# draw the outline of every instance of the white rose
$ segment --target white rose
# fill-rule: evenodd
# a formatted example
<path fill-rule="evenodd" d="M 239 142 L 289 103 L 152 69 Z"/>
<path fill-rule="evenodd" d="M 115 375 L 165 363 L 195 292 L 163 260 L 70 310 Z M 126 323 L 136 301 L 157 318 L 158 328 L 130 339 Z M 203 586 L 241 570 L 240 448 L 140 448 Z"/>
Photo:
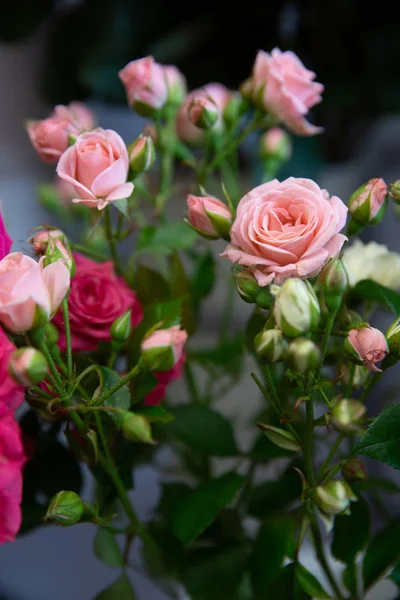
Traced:
<path fill-rule="evenodd" d="M 361 280 L 369 279 L 394 290 L 400 290 L 400 254 L 390 251 L 387 246 L 372 242 L 365 244 L 357 239 L 352 245 L 344 250 L 342 259 L 348 274 L 350 285 L 354 286 Z"/>

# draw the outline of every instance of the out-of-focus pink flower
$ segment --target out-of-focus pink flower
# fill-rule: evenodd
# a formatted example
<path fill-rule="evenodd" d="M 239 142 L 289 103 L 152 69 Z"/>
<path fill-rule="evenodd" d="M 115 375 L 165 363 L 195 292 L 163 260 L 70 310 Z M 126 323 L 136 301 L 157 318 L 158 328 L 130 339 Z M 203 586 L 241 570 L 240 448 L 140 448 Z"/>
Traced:
<path fill-rule="evenodd" d="M 347 341 L 348 344 L 362 364 L 370 370 L 377 372 L 381 372 L 381 369 L 375 366 L 385 358 L 389 350 L 384 334 L 378 329 L 368 326 L 363 326 L 363 327 L 351 329 L 348 334 Z"/>
<path fill-rule="evenodd" d="M 292 154 L 292 143 L 289 135 L 285 130 L 280 127 L 273 127 L 265 132 L 261 138 L 261 155 L 267 159 L 271 158 L 280 161 L 288 161 Z"/>
<path fill-rule="evenodd" d="M 184 76 L 178 68 L 174 65 L 162 65 L 163 72 L 165 77 L 168 89 L 168 100 L 175 104 L 180 104 L 183 100 L 186 94 L 187 90 L 186 80 Z"/>
<path fill-rule="evenodd" d="M 0 417 L 2 412 L 6 408 L 14 411 L 21 405 L 24 399 L 24 388 L 13 380 L 9 375 L 8 368 L 11 356 L 16 349 L 13 343 L 9 339 L 4 331 L 0 326 Z"/>
<path fill-rule="evenodd" d="M 1 212 L 0 213 L 0 260 L 4 258 L 10 251 L 13 242 L 8 234 L 4 224 L 3 219 Z"/>
<path fill-rule="evenodd" d="M 162 66 L 154 61 L 154 57 L 148 56 L 147 57 L 129 62 L 119 73 L 119 77 L 125 88 L 127 96 L 128 102 L 137 113 L 146 115 L 155 110 L 162 108 L 167 101 L 168 93 L 167 79 Z"/>

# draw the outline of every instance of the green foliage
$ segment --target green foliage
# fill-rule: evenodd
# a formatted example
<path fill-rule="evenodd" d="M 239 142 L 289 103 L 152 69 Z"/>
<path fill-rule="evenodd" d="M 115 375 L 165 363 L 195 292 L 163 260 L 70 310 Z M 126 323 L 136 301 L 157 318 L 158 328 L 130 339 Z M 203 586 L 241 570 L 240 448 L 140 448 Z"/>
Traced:
<path fill-rule="evenodd" d="M 145 417 L 148 421 L 152 422 L 156 422 L 167 423 L 173 420 L 174 416 L 167 410 L 162 406 L 149 406 L 137 412 L 141 415 Z"/>
<path fill-rule="evenodd" d="M 261 462 L 265 462 L 279 458 L 289 457 L 289 458 L 293 457 L 293 452 L 279 447 L 275 444 L 271 442 L 269 438 L 263 434 L 257 437 L 251 450 L 250 449 L 249 458 Z"/>
<path fill-rule="evenodd" d="M 95 600 L 137 600 L 137 597 L 127 576 L 124 572 L 122 575 L 107 588 L 101 592 L 96 596 Z"/>
<path fill-rule="evenodd" d="M 257 334 L 261 332 L 266 322 L 266 318 L 259 308 L 255 308 L 253 313 L 247 322 L 245 335 L 246 343 L 247 347 L 250 352 L 255 353 L 254 343 L 254 339 Z"/>
<path fill-rule="evenodd" d="M 332 548 L 331 548 L 333 556 L 339 560 L 347 564 L 352 564 L 357 554 L 364 549 L 368 542 L 370 527 L 370 518 L 368 506 L 364 500 L 360 499 L 358 502 L 352 503 L 350 507 L 351 513 L 348 515 L 337 515 L 334 522 Z"/>
<path fill-rule="evenodd" d="M 267 481 L 253 488 L 249 505 L 249 513 L 254 516 L 263 519 L 270 515 L 270 513 L 277 511 L 281 511 L 292 504 L 296 498 L 300 497 L 301 491 L 301 481 L 299 475 L 290 465 L 287 470 L 275 481 Z"/>
<path fill-rule="evenodd" d="M 297 581 L 303 590 L 309 595 L 313 598 L 318 599 L 329 599 L 331 598 L 324 589 L 314 575 L 307 570 L 301 563 L 297 563 L 295 569 L 296 577 Z"/>
<path fill-rule="evenodd" d="M 384 409 L 381 413 L 370 426 L 365 434 L 352 451 L 355 453 L 368 456 L 382 461 L 397 469 L 400 469 L 400 404 L 396 405 L 391 405 Z"/>
<path fill-rule="evenodd" d="M 107 566 L 121 568 L 123 567 L 123 558 L 119 547 L 116 541 L 114 534 L 107 529 L 100 526 L 94 538 L 93 550 L 96 557 Z"/>
<path fill-rule="evenodd" d="M 178 221 L 169 223 L 157 226 L 158 227 L 148 226 L 144 227 L 140 232 L 135 251 L 136 256 L 143 254 L 166 255 L 170 255 L 176 251 L 190 248 L 194 245 L 198 238 L 197 234 L 192 230 L 182 221 Z"/>
<path fill-rule="evenodd" d="M 216 272 L 216 266 L 214 257 L 211 251 L 209 250 L 205 252 L 197 259 L 194 271 L 190 281 L 190 287 L 196 310 L 198 310 L 201 300 L 207 297 L 212 291 L 215 284 Z"/>
<path fill-rule="evenodd" d="M 400 313 L 400 294 L 371 280 L 363 280 L 358 283 L 351 292 L 359 299 L 365 301 L 371 301 L 379 303 L 385 306 L 389 310 L 398 316 Z"/>
<path fill-rule="evenodd" d="M 282 568 L 278 576 L 270 586 L 268 596 L 265 596 L 265 598 L 284 600 L 311 600 L 311 596 L 305 592 L 303 588 L 300 584 L 297 577 L 297 563 L 291 563 Z"/>
<path fill-rule="evenodd" d="M 107 399 L 105 401 L 103 405 L 124 410 L 129 410 L 131 401 L 131 394 L 128 385 L 124 385 Z M 121 381 L 121 376 L 116 372 L 106 367 L 100 366 L 96 369 L 100 380 L 100 392 L 102 395 Z M 112 411 L 107 412 L 118 426 L 121 422 L 121 416 L 118 412 Z"/>
<path fill-rule="evenodd" d="M 215 348 L 194 350 L 190 352 L 190 359 L 194 362 L 200 365 L 216 379 L 218 379 L 227 373 L 235 380 L 239 379 L 242 371 L 244 352 L 244 341 L 242 335 L 239 333 L 229 340 L 219 343 Z"/>
<path fill-rule="evenodd" d="M 387 572 L 389 568 L 397 563 L 400 557 L 400 519 L 394 519 L 386 527 L 373 537 L 366 551 L 363 563 L 363 579 L 365 589 L 369 589 L 375 583 Z"/>
<path fill-rule="evenodd" d="M 192 305 L 190 294 L 190 286 L 189 281 L 186 275 L 184 267 L 178 254 L 174 253 L 171 257 L 169 262 L 170 266 L 170 276 L 171 298 L 180 298 L 182 302 L 181 305 L 181 326 L 187 331 L 188 335 L 192 335 L 194 333 L 196 326 L 196 321 Z"/>
<path fill-rule="evenodd" d="M 156 271 L 144 265 L 139 265 L 135 273 L 133 283 L 133 287 L 138 296 L 141 303 L 145 305 L 152 304 L 159 302 L 165 302 L 170 298 L 169 287 L 163 276 Z"/>

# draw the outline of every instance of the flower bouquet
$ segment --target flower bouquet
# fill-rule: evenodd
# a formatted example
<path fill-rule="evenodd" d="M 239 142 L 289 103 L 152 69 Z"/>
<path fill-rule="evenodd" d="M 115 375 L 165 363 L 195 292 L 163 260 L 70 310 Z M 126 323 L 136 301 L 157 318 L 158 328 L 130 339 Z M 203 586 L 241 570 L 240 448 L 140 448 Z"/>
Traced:
<path fill-rule="evenodd" d="M 215 82 L 187 94 L 185 79 L 176 67 L 157 64 L 151 56 L 130 62 L 119 74 L 132 109 L 149 120 L 140 136 L 127 147 L 118 132 L 97 127 L 92 112 L 79 102 L 57 107 L 47 119 L 27 122 L 28 135 L 41 160 L 57 167 L 57 182 L 41 186 L 38 195 L 53 219 L 33 232 L 29 253 L 11 252 L 11 241 L 1 221 L 0 250 L 0 349 L 2 356 L 0 395 L 0 543 L 50 522 L 65 527 L 93 523 L 95 557 L 116 570 L 114 581 L 96 599 L 135 599 L 135 553 L 140 552 L 141 570 L 170 597 L 203 600 L 304 599 L 311 598 L 360 599 L 384 577 L 399 583 L 400 521 L 385 510 L 383 519 L 376 517 L 384 505 L 383 493 L 400 491 L 393 481 L 368 475 L 363 455 L 400 469 L 400 404 L 367 413 L 365 403 L 378 381 L 400 359 L 400 258 L 375 242 L 365 245 L 355 236 L 383 219 L 389 199 L 400 202 L 400 183 L 371 179 L 354 192 L 347 203 L 309 179 L 290 177 L 280 182 L 275 176 L 291 156 L 291 133 L 306 137 L 322 131 L 307 120 L 307 112 L 321 100 L 322 86 L 294 53 L 276 50 L 258 53 L 251 75 L 235 92 Z M 160 491 L 145 519 L 139 519 L 130 495 L 136 470 L 145 463 L 157 471 Z M 244 189 L 238 162 L 242 141 L 259 139 L 258 152 L 262 184 Z M 242 381 L 255 399 L 256 412 L 238 423 L 230 393 Z M 221 285 L 227 297 L 212 335 L 202 336 Z M 385 334 L 369 323 L 378 306 L 392 313 L 393 324 Z M 81 497 L 83 462 L 95 481 L 93 497 Z M 304 565 L 305 548 L 315 548 L 315 573 Z M 171 197 L 182 203 L 179 220 L 171 218 Z M 248 318 L 245 326 L 233 318 L 234 302 Z M 179 393 L 171 393 L 170 383 L 182 377 Z M 251 436 L 238 435 L 246 427 Z"/>

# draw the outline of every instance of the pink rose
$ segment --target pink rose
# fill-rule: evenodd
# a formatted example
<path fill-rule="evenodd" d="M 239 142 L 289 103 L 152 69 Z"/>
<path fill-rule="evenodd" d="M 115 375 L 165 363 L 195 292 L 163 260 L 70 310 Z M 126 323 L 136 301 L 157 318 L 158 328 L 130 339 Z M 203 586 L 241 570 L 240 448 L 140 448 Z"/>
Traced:
<path fill-rule="evenodd" d="M 284 123 L 294 132 L 300 135 L 312 135 L 321 132 L 321 128 L 312 125 L 304 118 L 310 108 L 320 102 L 324 86 L 314 81 L 316 74 L 306 69 L 301 61 L 294 53 L 289 51 L 283 52 L 276 48 L 269 54 L 263 51 L 258 52 L 250 81 L 246 85 L 246 93 L 250 92 L 251 97 L 258 106 Z"/>
<path fill-rule="evenodd" d="M 9 339 L 5 332 L 0 327 L 0 406 L 2 411 L 6 408 L 14 411 L 21 405 L 24 399 L 24 388 L 16 383 L 10 376 L 8 372 L 8 368 L 11 356 L 16 349 L 13 343 Z"/>
<path fill-rule="evenodd" d="M 290 137 L 286 131 L 279 127 L 273 127 L 265 132 L 261 138 L 261 155 L 267 159 L 271 158 L 280 161 L 288 161 L 292 154 L 292 143 Z"/>
<path fill-rule="evenodd" d="M 135 293 L 128 286 L 122 278 L 116 275 L 111 261 L 100 263 L 91 260 L 78 253 L 73 253 L 77 270 L 71 281 L 71 287 L 68 299 L 71 331 L 72 337 L 72 347 L 74 351 L 94 351 L 101 341 L 111 341 L 110 329 L 113 322 L 120 316 L 130 309 L 132 313 L 132 327 L 136 327 L 143 317 L 143 311 Z M 62 350 L 66 349 L 63 316 L 60 310 L 55 316 L 53 322 L 60 332 L 59 344 Z"/>
<path fill-rule="evenodd" d="M 382 361 L 386 356 L 389 350 L 386 339 L 382 332 L 375 328 L 367 326 L 363 326 L 359 328 L 351 329 L 346 340 L 348 351 L 366 367 L 371 371 L 380 372 L 382 370 L 375 365 Z"/>
<path fill-rule="evenodd" d="M 182 377 L 183 373 L 184 364 L 186 360 L 186 355 L 183 353 L 177 363 L 170 369 L 168 371 L 154 372 L 154 375 L 158 382 L 154 389 L 146 395 L 144 402 L 145 406 L 154 406 L 159 405 L 166 396 L 168 384 Z"/>
<path fill-rule="evenodd" d="M 96 126 L 96 118 L 92 110 L 87 107 L 83 102 L 76 101 L 71 103 L 67 106 L 59 105 L 55 107 L 54 112 L 57 116 L 64 116 L 69 118 L 75 125 L 79 131 L 90 131 Z"/>
<path fill-rule="evenodd" d="M 349 212 L 356 221 L 363 225 L 373 222 L 378 213 L 385 203 L 388 191 L 387 186 L 384 180 L 380 178 L 373 178 L 354 192 L 349 200 Z"/>
<path fill-rule="evenodd" d="M 129 62 L 119 73 L 119 77 L 125 88 L 127 96 L 128 102 L 138 113 L 147 116 L 148 113 L 162 108 L 167 101 L 168 95 L 168 89 L 166 77 L 162 66 L 155 62 L 153 57 L 150 56 Z"/>
<path fill-rule="evenodd" d="M 70 282 L 70 272 L 61 259 L 45 267 L 43 265 L 44 257 L 38 262 L 18 251 L 5 257 L 0 263 L 0 322 L 8 329 L 14 333 L 22 333 L 43 325 L 54 315 L 68 291 Z"/>
<path fill-rule="evenodd" d="M 21 516 L 20 505 L 22 498 L 22 468 L 25 460 L 19 427 L 11 412 L 8 411 L 0 415 L 0 544 L 9 541 L 14 540 L 21 523 Z"/>
<path fill-rule="evenodd" d="M 181 72 L 176 66 L 172 65 L 162 65 L 164 76 L 167 84 L 168 90 L 168 99 L 172 102 L 176 104 L 180 104 L 183 100 L 186 94 L 187 89 L 186 80 L 184 76 Z"/>
<path fill-rule="evenodd" d="M 57 172 L 60 177 L 74 186 L 77 196 L 71 202 L 79 202 L 91 207 L 96 207 L 100 210 L 106 207 L 108 203 L 130 196 L 134 188 L 133 183 L 127 181 L 129 165 L 127 148 L 121 137 L 115 131 L 98 128 L 90 132 L 81 134 L 73 145 L 66 150 L 60 159 L 57 168 Z"/>
<path fill-rule="evenodd" d="M 291 177 L 281 182 L 275 179 L 252 190 L 239 203 L 235 220 L 231 229 L 231 243 L 222 255 L 233 262 L 250 268 L 260 286 L 265 286 L 274 281 L 279 285 L 290 277 L 307 278 L 317 274 L 329 259 L 338 255 L 346 237 L 339 233 L 346 223 L 347 208 L 337 196 L 329 197 L 328 193 L 311 180 Z"/>
<path fill-rule="evenodd" d="M 213 125 L 213 130 L 217 131 L 223 129 L 223 112 L 225 108 L 232 96 L 232 92 L 220 83 L 210 83 L 189 93 L 186 99 L 180 108 L 177 115 L 176 127 L 178 136 L 181 140 L 187 143 L 197 144 L 202 142 L 204 138 L 204 133 L 200 128 L 195 126 L 189 116 L 189 108 L 193 99 L 202 97 L 211 100 L 218 110 L 218 117 Z"/>
<path fill-rule="evenodd" d="M 232 224 L 232 215 L 227 206 L 221 201 L 216 198 L 210 196 L 204 197 L 189 195 L 187 199 L 188 213 L 188 219 L 191 226 L 202 235 L 208 238 L 215 239 L 228 236 L 230 228 Z"/>
<path fill-rule="evenodd" d="M 1 212 L 0 213 L 0 260 L 4 258 L 10 251 L 13 242 L 7 232 L 4 224 L 3 219 Z"/>

